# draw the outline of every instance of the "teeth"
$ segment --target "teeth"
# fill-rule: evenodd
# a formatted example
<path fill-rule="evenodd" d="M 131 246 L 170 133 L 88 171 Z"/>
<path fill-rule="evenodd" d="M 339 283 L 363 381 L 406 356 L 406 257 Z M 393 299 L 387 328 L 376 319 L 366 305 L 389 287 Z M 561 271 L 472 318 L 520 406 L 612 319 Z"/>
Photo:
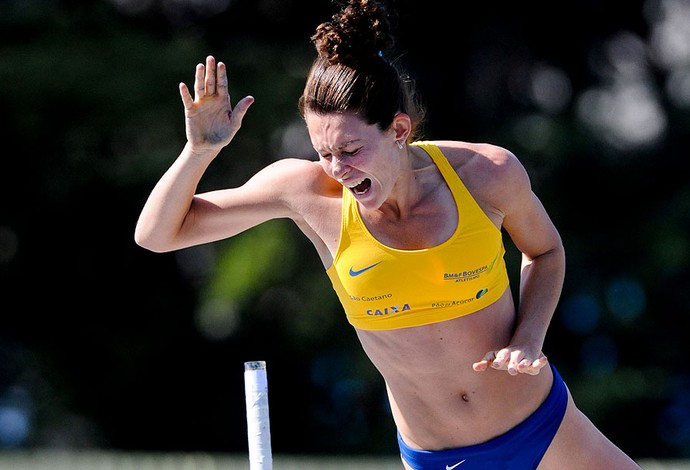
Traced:
<path fill-rule="evenodd" d="M 344 186 L 348 187 L 349 189 L 353 189 L 360 184 L 364 182 L 366 178 L 362 178 L 362 179 L 357 181 L 353 183 L 349 183 Z"/>

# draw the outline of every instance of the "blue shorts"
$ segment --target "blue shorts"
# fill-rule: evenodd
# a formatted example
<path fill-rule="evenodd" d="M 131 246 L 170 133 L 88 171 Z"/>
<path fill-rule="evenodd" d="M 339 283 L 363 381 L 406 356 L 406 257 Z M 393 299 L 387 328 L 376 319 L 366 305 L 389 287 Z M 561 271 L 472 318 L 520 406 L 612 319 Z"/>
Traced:
<path fill-rule="evenodd" d="M 436 451 L 429 451 L 414 449 L 406 445 L 398 431 L 398 441 L 402 458 L 413 470 L 525 470 L 536 469 L 560 426 L 566 410 L 568 398 L 566 385 L 552 364 L 551 366 L 554 378 L 550 392 L 543 404 L 524 421 L 505 433 L 484 443 L 460 448 Z"/>

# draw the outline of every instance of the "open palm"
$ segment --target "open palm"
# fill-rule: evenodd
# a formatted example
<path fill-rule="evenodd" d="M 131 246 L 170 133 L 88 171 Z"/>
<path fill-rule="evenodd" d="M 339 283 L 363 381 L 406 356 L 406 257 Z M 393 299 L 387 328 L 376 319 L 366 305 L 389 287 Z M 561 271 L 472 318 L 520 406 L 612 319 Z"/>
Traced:
<path fill-rule="evenodd" d="M 243 118 L 248 108 L 254 101 L 253 97 L 248 96 L 239 101 L 233 110 L 228 91 L 228 82 L 225 64 L 221 62 L 216 63 L 214 56 L 207 56 L 205 65 L 200 63 L 196 68 L 194 87 L 194 99 L 185 83 L 180 83 L 180 93 L 185 111 L 186 138 L 193 148 L 199 151 L 208 150 L 218 150 L 229 143 L 239 129 Z"/>

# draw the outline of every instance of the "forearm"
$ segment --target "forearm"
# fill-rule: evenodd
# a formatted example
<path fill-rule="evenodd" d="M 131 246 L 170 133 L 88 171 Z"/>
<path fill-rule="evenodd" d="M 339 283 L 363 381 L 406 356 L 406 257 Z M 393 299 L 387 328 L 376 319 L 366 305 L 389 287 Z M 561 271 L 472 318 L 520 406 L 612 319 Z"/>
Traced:
<path fill-rule="evenodd" d="M 512 342 L 513 344 L 532 345 L 541 349 L 545 339 L 548 328 L 561 295 L 565 272 L 565 257 L 563 247 L 559 246 L 531 260 L 523 254 L 520 282 L 520 292 L 516 326 Z"/>
<path fill-rule="evenodd" d="M 217 151 L 208 151 L 201 153 L 195 153 L 187 143 L 179 156 L 157 183 L 150 194 L 140 214 L 135 231 L 135 240 L 137 244 L 152 251 L 161 252 L 174 250 L 182 247 L 182 243 L 179 239 L 179 235 L 191 210 L 194 197 L 199 182 L 210 163 L 217 154 Z"/>

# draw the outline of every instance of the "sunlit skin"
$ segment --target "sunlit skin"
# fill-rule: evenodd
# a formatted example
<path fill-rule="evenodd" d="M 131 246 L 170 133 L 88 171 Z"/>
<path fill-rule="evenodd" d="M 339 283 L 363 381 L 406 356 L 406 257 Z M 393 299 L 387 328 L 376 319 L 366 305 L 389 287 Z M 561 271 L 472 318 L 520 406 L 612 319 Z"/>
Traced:
<path fill-rule="evenodd" d="M 319 161 L 285 158 L 265 167 L 240 187 L 194 194 L 204 172 L 223 147 L 233 139 L 254 99 L 247 96 L 231 106 L 225 65 L 208 56 L 206 63 L 197 65 L 193 93 L 183 84 L 179 85 L 185 112 L 187 142 L 179 157 L 156 184 L 141 213 L 135 232 L 135 242 L 153 251 L 164 252 L 227 238 L 274 218 L 291 218 L 311 241 L 327 269 L 338 249 L 343 185 L 355 194 L 365 224 L 380 242 L 403 250 L 436 246 L 449 238 L 458 224 L 458 210 L 448 187 L 428 155 L 420 148 L 403 145 L 411 131 L 410 117 L 400 112 L 386 131 L 365 123 L 356 114 L 306 114 L 305 122 Z M 552 382 L 552 372 L 541 348 L 562 288 L 565 268 L 564 250 L 558 233 L 530 186 L 529 178 L 518 160 L 507 150 L 491 145 L 439 140 L 438 145 L 489 219 L 509 235 L 523 257 L 519 289 L 520 303 L 517 312 L 509 289 L 497 302 L 473 314 L 435 324 L 391 330 L 356 330 L 363 348 L 385 380 L 395 423 L 408 445 L 424 449 L 454 448 L 483 442 L 504 433 L 530 415 L 545 400 Z M 569 398 L 565 418 L 538 469 L 545 470 L 617 470 L 640 469 L 591 424 Z"/>
<path fill-rule="evenodd" d="M 371 183 L 363 193 L 352 191 L 363 208 L 385 210 L 382 206 L 388 200 L 395 205 L 398 199 L 414 197 L 407 192 L 410 187 L 409 181 L 413 171 L 405 153 L 390 143 L 391 139 L 383 139 L 386 134 L 396 141 L 395 130 L 382 131 L 375 125 L 368 125 L 352 114 L 341 114 L 319 115 L 308 112 L 305 119 L 313 145 L 319 156 L 320 163 L 326 175 L 334 179 L 343 186 L 350 187 L 365 180 Z M 401 134 L 405 132 L 404 128 L 409 126 L 409 122 L 401 122 L 409 119 L 403 115 L 398 115 L 393 126 L 402 127 Z"/>

